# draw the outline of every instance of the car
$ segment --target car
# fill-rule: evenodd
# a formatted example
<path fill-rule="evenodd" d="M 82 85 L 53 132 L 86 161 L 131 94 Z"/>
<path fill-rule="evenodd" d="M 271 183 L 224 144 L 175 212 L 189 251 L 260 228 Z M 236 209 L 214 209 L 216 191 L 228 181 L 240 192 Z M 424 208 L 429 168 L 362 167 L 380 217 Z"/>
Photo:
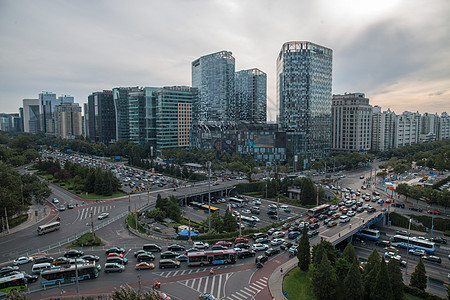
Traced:
<path fill-rule="evenodd" d="M 298 254 L 297 253 L 298 249 L 297 251 L 298 246 L 294 245 L 290 247 L 289 250 L 289 254 L 290 256 L 294 256 Z"/>
<path fill-rule="evenodd" d="M 270 243 L 271 246 L 280 246 L 284 241 L 283 239 L 277 238 L 275 239 L 273 239 Z"/>
<path fill-rule="evenodd" d="M 268 237 L 268 235 L 263 233 L 257 232 L 259 233 L 256 233 L 252 235 L 252 239 L 255 240 L 259 238 L 266 237 Z"/>
<path fill-rule="evenodd" d="M 390 206 L 394 207 L 403 208 L 404 209 L 405 208 L 405 204 L 401 203 L 394 203 Z"/>
<path fill-rule="evenodd" d="M 374 243 L 378 246 L 386 247 L 390 247 L 391 246 L 390 241 L 384 240 L 379 240 Z"/>
<path fill-rule="evenodd" d="M 173 244 L 168 246 L 168 250 L 171 251 L 175 252 L 176 251 L 183 251 L 183 252 L 185 251 L 185 247 L 182 245 L 177 244 Z"/>
<path fill-rule="evenodd" d="M 429 255 L 425 255 L 421 257 L 423 258 L 422 259 L 432 262 L 435 262 L 440 264 L 442 262 L 440 257 Z"/>
<path fill-rule="evenodd" d="M 227 247 L 220 245 L 213 245 L 211 248 L 211 250 L 223 250 L 227 249 Z"/>
<path fill-rule="evenodd" d="M 255 216 L 251 216 L 251 217 L 255 222 L 259 222 L 261 220 L 259 218 Z"/>
<path fill-rule="evenodd" d="M 424 211 L 421 209 L 423 208 L 412 207 L 410 207 L 409 210 L 420 212 Z"/>
<path fill-rule="evenodd" d="M 270 228 L 267 232 L 268 235 L 272 235 L 275 231 L 276 233 L 276 228 Z"/>
<path fill-rule="evenodd" d="M 15 266 L 24 264 L 28 263 L 33 262 L 33 258 L 29 257 L 19 257 L 13 261 L 13 265 Z"/>
<path fill-rule="evenodd" d="M 10 273 L 15 271 L 19 271 L 19 267 L 17 266 L 5 266 L 0 269 L 0 275 L 5 275 L 10 274 Z"/>
<path fill-rule="evenodd" d="M 301 235 L 301 232 L 299 231 L 293 231 L 289 233 L 288 236 L 289 239 L 294 239 Z"/>
<path fill-rule="evenodd" d="M 268 207 L 270 209 L 276 209 L 277 207 L 277 205 L 273 204 L 269 204 Z"/>
<path fill-rule="evenodd" d="M 341 216 L 339 219 L 340 223 L 346 223 L 350 221 L 350 217 L 349 217 L 345 215 Z"/>
<path fill-rule="evenodd" d="M 347 214 L 348 217 L 352 217 L 356 215 L 356 212 L 352 210 L 350 211 L 348 211 Z"/>
<path fill-rule="evenodd" d="M 126 265 L 128 263 L 128 259 L 124 257 L 123 258 L 116 256 L 114 257 L 107 257 L 106 262 L 109 263 L 118 263 L 124 265 Z"/>
<path fill-rule="evenodd" d="M 112 247 L 108 249 L 104 252 L 107 254 L 112 253 L 123 253 L 121 254 L 125 253 L 125 249 L 123 248 L 116 247 Z"/>
<path fill-rule="evenodd" d="M 63 257 L 59 257 L 53 260 L 52 264 L 56 266 L 59 265 L 65 265 L 70 264 L 71 260 L 69 258 L 65 257 L 61 256 Z"/>
<path fill-rule="evenodd" d="M 285 236 L 286 234 L 286 232 L 282 231 L 277 231 L 273 233 L 272 236 L 274 238 L 280 238 Z"/>
<path fill-rule="evenodd" d="M 233 245 L 232 242 L 228 241 L 219 241 L 214 244 L 216 245 L 220 245 L 226 247 L 231 247 Z"/>
<path fill-rule="evenodd" d="M 124 265 L 117 263 L 111 263 L 107 262 L 104 267 L 104 271 L 105 273 L 112 272 L 119 272 L 119 273 L 123 272 L 123 271 L 125 267 Z"/>
<path fill-rule="evenodd" d="M 70 250 L 66 252 L 65 251 L 64 257 L 71 258 L 80 257 L 84 255 L 84 252 L 79 250 L 73 249 L 71 250 Z"/>
<path fill-rule="evenodd" d="M 286 250 L 290 248 L 293 244 L 293 243 L 288 241 L 284 241 L 280 246 L 281 251 L 282 250 Z"/>
<path fill-rule="evenodd" d="M 320 233 L 316 230 L 310 230 L 307 232 L 308 238 L 312 238 L 319 234 Z"/>
<path fill-rule="evenodd" d="M 136 259 L 138 255 L 142 254 L 146 254 L 151 253 L 145 250 L 139 250 L 135 252 L 134 251 L 134 256 Z"/>
<path fill-rule="evenodd" d="M 136 270 L 148 270 L 156 268 L 154 267 L 156 266 L 152 263 L 145 262 L 141 262 L 135 265 L 135 267 Z"/>
<path fill-rule="evenodd" d="M 37 281 L 39 278 L 39 276 L 37 275 L 31 275 L 27 273 L 23 272 L 22 272 L 28 283 L 32 283 Z"/>
<path fill-rule="evenodd" d="M 138 254 L 137 258 L 136 256 L 138 262 L 144 262 L 153 261 L 155 260 L 155 256 L 152 253 L 148 252 L 146 253 L 142 253 Z"/>
<path fill-rule="evenodd" d="M 91 255 L 85 255 L 80 258 L 90 262 L 96 262 L 100 259 L 99 256 Z"/>
<path fill-rule="evenodd" d="M 164 251 L 163 253 L 162 251 L 160 255 L 161 259 L 171 259 L 176 257 L 180 255 L 179 253 L 171 251 Z"/>
<path fill-rule="evenodd" d="M 241 237 L 237 237 L 239 238 L 236 238 L 234 242 L 236 244 L 234 245 L 243 243 L 247 244 L 248 242 L 248 238 Z"/>
<path fill-rule="evenodd" d="M 175 261 L 171 259 L 161 259 L 159 262 L 159 267 L 160 269 L 169 268 L 178 268 L 180 267 L 180 263 L 179 261 Z"/>
<path fill-rule="evenodd" d="M 244 209 L 240 211 L 244 214 L 251 214 L 251 211 L 247 209 Z"/>
<path fill-rule="evenodd" d="M 293 225 L 289 223 L 285 223 L 282 225 L 282 229 L 288 229 Z"/>
<path fill-rule="evenodd" d="M 266 250 L 265 253 L 266 256 L 272 256 L 276 254 L 280 253 L 280 249 L 276 248 L 270 248 Z"/>
<path fill-rule="evenodd" d="M 290 208 L 286 205 L 280 205 L 280 209 L 286 210 Z"/>
<path fill-rule="evenodd" d="M 70 203 L 68 204 L 67 205 L 68 210 L 69 209 L 73 209 L 74 208 L 74 204 Z"/>
<path fill-rule="evenodd" d="M 263 238 L 259 238 L 255 240 L 255 243 L 263 244 L 267 244 L 271 241 L 266 237 L 261 237 Z"/>
<path fill-rule="evenodd" d="M 443 244 L 447 244 L 447 240 L 443 238 L 439 237 L 434 237 L 430 239 L 432 240 L 430 241 L 437 243 Z"/>
<path fill-rule="evenodd" d="M 235 248 L 244 249 L 249 249 L 252 247 L 247 243 L 237 243 L 236 245 L 235 243 Z"/>
<path fill-rule="evenodd" d="M 109 215 L 109 213 L 105 213 L 107 212 L 103 213 L 98 216 L 98 220 L 102 220 L 108 217 Z"/>
<path fill-rule="evenodd" d="M 252 246 L 252 250 L 257 251 L 264 251 L 268 249 L 269 248 L 267 244 L 259 244 L 257 243 Z"/>
<path fill-rule="evenodd" d="M 327 223 L 327 227 L 331 228 L 332 227 L 336 226 L 338 224 L 334 221 L 330 221 Z"/>
<path fill-rule="evenodd" d="M 38 257 L 34 259 L 34 263 L 36 264 L 45 263 L 52 263 L 54 259 L 52 258 L 54 257 L 44 256 L 40 256 L 42 257 Z"/>
<path fill-rule="evenodd" d="M 161 252 L 162 250 L 162 249 L 159 245 L 155 244 L 144 244 L 143 246 L 143 250 L 147 251 L 148 252 Z"/>
<path fill-rule="evenodd" d="M 120 253 L 116 253 L 112 252 L 114 253 L 110 253 L 106 256 L 109 258 L 110 257 L 118 257 L 123 258 L 124 256 L 124 255 Z"/>
<path fill-rule="evenodd" d="M 55 204 L 58 204 L 59 202 L 60 201 L 56 198 L 53 198 L 53 201 L 51 201 Z"/>
<path fill-rule="evenodd" d="M 242 249 L 239 251 L 237 251 L 237 256 L 242 259 L 243 258 L 255 256 L 255 251 L 248 249 Z"/>
<path fill-rule="evenodd" d="M 419 256 L 423 256 L 425 255 L 425 251 L 421 249 L 409 249 L 408 252 L 409 253 L 413 255 Z"/>
<path fill-rule="evenodd" d="M 151 290 L 153 291 L 151 293 L 154 299 L 171 300 L 171 297 L 170 297 L 166 294 L 163 292 L 155 290 Z"/>
<path fill-rule="evenodd" d="M 262 264 L 268 261 L 268 257 L 264 255 L 260 255 L 255 258 L 255 262 L 256 264 L 260 263 Z"/>
<path fill-rule="evenodd" d="M 441 212 L 436 210 L 428 210 L 427 213 L 430 214 L 441 215 Z"/>
<path fill-rule="evenodd" d="M 188 256 L 186 254 L 182 254 L 176 257 L 175 258 L 176 261 L 184 262 L 188 260 Z"/>
<path fill-rule="evenodd" d="M 320 226 L 320 224 L 318 223 L 312 223 L 314 224 L 309 224 L 309 229 L 312 230 L 318 229 Z"/>
<path fill-rule="evenodd" d="M 65 209 L 66 209 L 64 205 L 60 205 L 58 209 L 60 211 L 65 211 Z"/>
<path fill-rule="evenodd" d="M 383 251 L 388 252 L 389 252 L 397 254 L 399 253 L 399 250 L 397 248 L 390 246 L 386 247 L 383 250 Z"/>
<path fill-rule="evenodd" d="M 199 249 L 199 250 L 203 250 L 209 248 L 209 244 L 207 243 L 203 243 L 205 242 L 197 241 L 199 242 L 194 242 L 193 247 Z"/>

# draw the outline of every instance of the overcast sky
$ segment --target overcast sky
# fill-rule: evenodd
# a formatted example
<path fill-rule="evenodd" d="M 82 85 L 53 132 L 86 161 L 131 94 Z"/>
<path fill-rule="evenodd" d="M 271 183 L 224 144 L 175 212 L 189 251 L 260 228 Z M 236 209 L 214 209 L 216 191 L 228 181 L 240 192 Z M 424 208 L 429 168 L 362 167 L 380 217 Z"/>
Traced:
<path fill-rule="evenodd" d="M 156 86 L 191 85 L 191 62 L 198 57 L 222 50 L 232 51 L 236 61 L 236 71 L 257 67 L 268 74 L 268 119 L 275 120 L 276 59 L 283 43 L 289 41 L 309 41 L 333 49 L 333 93 L 362 92 L 370 99 L 370 103 L 400 113 L 406 110 L 433 113 L 450 112 L 450 1 L 446 0 L 378 0 L 374 1 L 350 0 L 309 1 L 299 0 L 235 0 L 163 0 L 159 1 L 75 0 L 29 0 L 0 0 L 0 112 L 17 112 L 24 98 L 36 98 L 41 91 L 73 95 L 78 103 L 85 103 L 92 92 L 122 86 Z"/>

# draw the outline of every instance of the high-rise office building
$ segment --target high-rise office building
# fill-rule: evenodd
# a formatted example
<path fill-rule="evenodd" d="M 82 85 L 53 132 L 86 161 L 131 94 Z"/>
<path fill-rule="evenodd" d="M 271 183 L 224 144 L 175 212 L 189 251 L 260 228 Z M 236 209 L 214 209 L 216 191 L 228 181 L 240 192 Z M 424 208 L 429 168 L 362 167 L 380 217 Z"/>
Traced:
<path fill-rule="evenodd" d="M 295 155 L 308 159 L 314 159 L 324 157 L 330 153 L 331 141 L 331 111 L 332 89 L 332 50 L 328 48 L 306 41 L 294 41 L 283 44 L 277 59 L 277 99 L 278 123 L 286 133 L 287 139 L 288 157 Z"/>
<path fill-rule="evenodd" d="M 75 138 L 76 136 L 80 136 L 82 133 L 82 127 L 81 108 L 78 104 L 66 103 L 54 106 L 55 133 L 56 136 L 65 139 Z"/>
<path fill-rule="evenodd" d="M 40 131 L 40 103 L 39 99 L 23 99 L 23 126 L 24 132 L 35 134 L 39 133 Z"/>
<path fill-rule="evenodd" d="M 140 124 L 141 120 L 130 120 L 130 93 L 134 93 L 133 96 L 133 101 L 131 109 L 131 114 L 134 118 L 137 110 L 142 109 L 142 113 L 145 114 L 145 107 L 136 107 L 136 105 L 140 103 L 142 104 L 145 102 L 142 94 L 141 101 L 136 101 L 138 96 L 139 93 L 142 93 L 142 89 L 138 87 L 120 87 L 118 88 L 114 88 L 113 91 L 114 106 L 116 119 L 116 141 L 130 141 L 130 121 L 132 122 L 134 127 L 136 121 Z M 138 94 L 134 94 L 137 92 Z"/>
<path fill-rule="evenodd" d="M 145 144 L 145 93 L 144 89 L 139 89 L 130 91 L 129 90 L 128 97 L 128 115 L 129 141 L 138 144 Z"/>
<path fill-rule="evenodd" d="M 242 70 L 235 73 L 235 90 L 236 92 L 237 120 L 242 121 L 246 121 L 252 123 L 266 122 L 267 118 L 266 114 L 267 102 L 267 74 L 258 69 L 254 68 L 249 70 Z"/>
<path fill-rule="evenodd" d="M 338 95 L 333 95 L 332 100 L 332 150 L 343 151 L 369 151 L 371 147 L 372 107 L 369 103 L 369 99 L 362 93 L 348 93 L 350 94 Z"/>
<path fill-rule="evenodd" d="M 107 145 L 116 140 L 116 118 L 115 111 L 113 94 L 111 90 L 105 90 L 102 92 L 95 92 L 88 96 L 88 114 L 85 110 L 85 118 L 87 118 L 88 130 L 88 137 L 96 142 L 101 142 Z"/>
<path fill-rule="evenodd" d="M 70 95 L 62 95 L 58 97 L 58 100 L 59 104 L 65 103 L 69 103 L 74 104 L 74 97 Z"/>
<path fill-rule="evenodd" d="M 219 52 L 203 56 L 192 62 L 192 87 L 198 89 L 198 96 L 192 104 L 193 116 L 193 122 L 218 121 L 235 121 L 237 112 L 235 92 L 235 60 L 230 51 L 221 51 Z"/>
<path fill-rule="evenodd" d="M 55 134 L 55 125 L 53 116 L 54 108 L 57 104 L 60 104 L 56 98 L 56 94 L 48 92 L 43 92 L 39 94 L 40 112 L 40 129 L 43 133 L 51 135 Z"/>

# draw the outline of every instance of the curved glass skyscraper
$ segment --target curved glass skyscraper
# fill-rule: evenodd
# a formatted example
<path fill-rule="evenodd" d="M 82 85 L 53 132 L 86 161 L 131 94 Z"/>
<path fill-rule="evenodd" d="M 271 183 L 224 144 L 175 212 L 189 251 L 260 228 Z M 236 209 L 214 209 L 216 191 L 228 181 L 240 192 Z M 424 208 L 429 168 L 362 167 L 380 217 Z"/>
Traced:
<path fill-rule="evenodd" d="M 332 50 L 328 48 L 306 41 L 295 41 L 284 43 L 277 59 L 277 97 L 278 123 L 287 135 L 287 156 L 299 155 L 303 158 L 312 159 L 324 157 L 329 154 L 331 145 L 331 114 L 332 92 Z"/>

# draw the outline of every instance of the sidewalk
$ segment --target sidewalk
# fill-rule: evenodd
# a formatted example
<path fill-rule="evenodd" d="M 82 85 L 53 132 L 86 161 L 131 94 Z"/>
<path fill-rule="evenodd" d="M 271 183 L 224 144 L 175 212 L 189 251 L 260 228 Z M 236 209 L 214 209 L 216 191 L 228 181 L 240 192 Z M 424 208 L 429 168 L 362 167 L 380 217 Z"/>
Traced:
<path fill-rule="evenodd" d="M 297 266 L 298 262 L 298 259 L 295 255 L 295 257 L 291 259 L 287 262 L 284 264 L 277 267 L 272 274 L 269 279 L 268 285 L 270 293 L 271 294 L 273 299 L 280 300 L 288 299 L 283 295 L 283 279 L 285 275 L 286 274 L 291 270 Z M 283 269 L 283 272 L 281 272 L 281 269 Z"/>
<path fill-rule="evenodd" d="M 0 233 L 0 237 L 4 237 L 5 236 L 22 230 L 35 225 L 37 223 L 48 217 L 52 211 L 51 207 L 46 206 L 45 209 L 45 213 L 46 214 L 42 213 L 42 206 L 40 205 L 34 204 L 29 207 L 28 213 L 27 211 L 28 217 L 27 221 L 24 222 L 12 228 L 11 227 L 8 234 L 7 230 L 6 230 Z M 35 211 L 39 211 L 38 216 L 35 216 Z"/>

